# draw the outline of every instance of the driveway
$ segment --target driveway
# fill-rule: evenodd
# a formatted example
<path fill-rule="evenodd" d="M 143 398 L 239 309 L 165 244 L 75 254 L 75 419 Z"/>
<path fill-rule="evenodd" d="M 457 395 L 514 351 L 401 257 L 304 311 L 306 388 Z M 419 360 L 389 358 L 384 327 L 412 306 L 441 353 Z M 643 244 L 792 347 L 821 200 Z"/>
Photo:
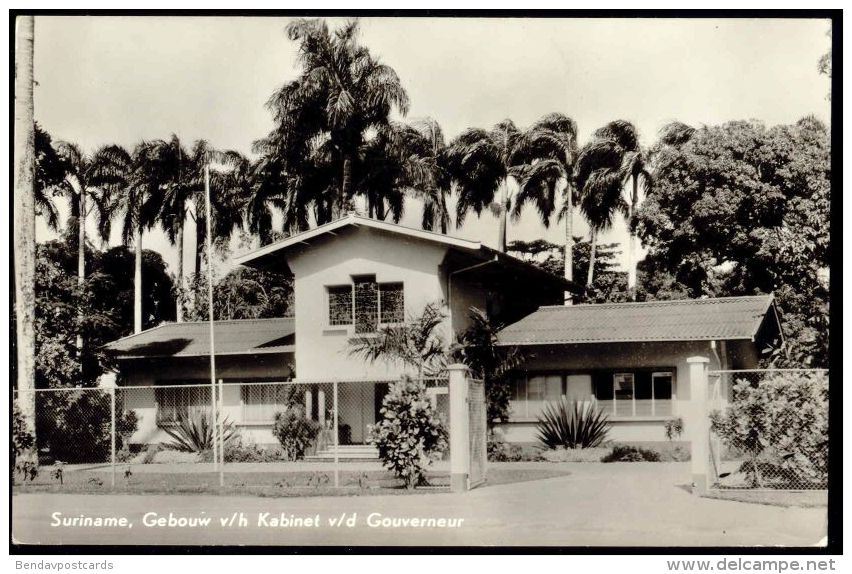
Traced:
<path fill-rule="evenodd" d="M 13 537 L 19 543 L 75 544 L 280 545 L 356 545 L 687 546 L 813 546 L 826 535 L 826 508 L 787 508 L 701 498 L 687 492 L 689 466 L 684 463 L 568 463 L 559 465 L 572 473 L 568 476 L 481 488 L 465 494 L 434 493 L 396 496 L 268 498 L 206 495 L 105 495 L 23 494 L 13 496 Z M 51 526 L 53 512 L 66 517 L 124 517 L 131 527 Z M 169 526 L 170 513 L 173 520 L 212 519 L 206 526 Z M 163 519 L 162 525 L 149 525 L 157 518 Z"/>

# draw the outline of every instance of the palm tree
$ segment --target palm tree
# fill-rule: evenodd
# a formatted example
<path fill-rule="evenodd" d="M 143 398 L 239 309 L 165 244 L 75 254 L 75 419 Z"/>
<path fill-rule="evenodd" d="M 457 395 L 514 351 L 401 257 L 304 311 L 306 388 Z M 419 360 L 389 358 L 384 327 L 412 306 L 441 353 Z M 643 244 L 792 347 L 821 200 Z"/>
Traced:
<path fill-rule="evenodd" d="M 65 165 L 54 147 L 51 136 L 36 123 L 34 127 L 35 155 L 35 173 L 34 192 L 35 212 L 37 216 L 42 216 L 50 229 L 59 231 L 59 214 L 52 199 L 53 193 L 65 178 Z"/>
<path fill-rule="evenodd" d="M 565 280 L 573 281 L 573 217 L 576 191 L 573 175 L 578 152 L 577 139 L 577 124 L 573 119 L 558 113 L 553 113 L 544 117 L 531 127 L 527 135 L 528 144 L 531 149 L 530 154 L 534 159 L 524 170 L 519 186 L 518 197 L 515 206 L 516 216 L 520 216 L 520 209 L 525 201 L 536 203 L 543 218 L 549 218 L 557 185 L 564 180 L 563 197 L 563 206 L 558 217 L 565 220 L 564 274 Z M 572 294 L 566 291 L 565 296 L 566 303 L 570 303 Z"/>
<path fill-rule="evenodd" d="M 507 219 L 512 207 L 512 199 L 509 195 L 509 177 L 519 180 L 527 163 L 527 149 L 525 136 L 510 119 L 501 122 L 489 131 L 476 128 L 466 130 L 450 144 L 447 156 L 451 178 L 457 189 L 458 197 L 456 216 L 456 225 L 461 226 L 469 211 L 473 210 L 478 217 L 487 206 L 499 219 L 498 251 L 506 251 Z M 541 202 L 545 212 L 547 207 Z"/>
<path fill-rule="evenodd" d="M 95 166 L 95 156 L 87 156 L 76 143 L 61 141 L 57 145 L 57 153 L 61 160 L 64 168 L 64 178 L 55 186 L 56 190 L 67 198 L 70 208 L 68 227 L 76 225 L 78 236 L 78 258 L 77 283 L 81 298 L 84 287 L 86 275 L 85 266 L 86 236 L 86 223 L 89 215 L 95 212 L 101 243 L 109 240 L 109 225 L 104 224 L 111 216 L 108 196 L 100 186 L 99 173 Z M 77 338 L 78 353 L 82 353 L 83 343 L 82 334 L 78 333 Z M 78 313 L 81 319 L 83 312 L 82 305 L 78 305 Z M 92 203 L 90 208 L 88 200 Z"/>
<path fill-rule="evenodd" d="M 447 234 L 450 223 L 449 211 L 447 205 L 447 197 L 451 190 L 451 180 L 448 169 L 448 149 L 440 125 L 433 119 L 427 118 L 414 123 L 414 127 L 420 132 L 425 144 L 421 146 L 419 162 L 423 169 L 424 178 L 415 189 L 415 195 L 423 202 L 422 227 L 427 230 L 433 230 L 437 226 L 441 234 Z"/>
<path fill-rule="evenodd" d="M 290 39 L 299 43 L 298 59 L 302 69 L 300 76 L 277 91 L 268 104 L 278 125 L 271 135 L 271 146 L 288 178 L 315 179 L 326 187 L 333 185 L 336 191 L 333 201 L 325 203 L 320 214 L 324 219 L 329 208 L 331 218 L 339 217 L 351 204 L 356 192 L 353 184 L 358 156 L 368 130 L 377 130 L 387 125 L 390 112 L 395 108 L 404 116 L 408 111 L 408 98 L 395 71 L 371 56 L 368 50 L 357 43 L 358 23 L 353 20 L 332 33 L 324 21 L 299 19 L 287 26 L 287 34 Z M 315 168 L 322 173 L 317 177 L 308 174 Z M 330 179 L 327 172 L 332 166 L 335 173 Z M 292 191 L 304 189 L 301 185 Z M 307 162 L 299 157 L 312 159 Z"/>
<path fill-rule="evenodd" d="M 35 414 L 35 256 L 36 249 L 35 232 L 35 159 L 33 85 L 34 16 L 17 16 L 16 22 L 15 80 L 14 181 L 14 272 L 16 312 L 16 359 L 18 403 L 25 425 L 26 432 L 33 437 L 32 446 L 23 453 L 22 460 L 37 466 Z"/>

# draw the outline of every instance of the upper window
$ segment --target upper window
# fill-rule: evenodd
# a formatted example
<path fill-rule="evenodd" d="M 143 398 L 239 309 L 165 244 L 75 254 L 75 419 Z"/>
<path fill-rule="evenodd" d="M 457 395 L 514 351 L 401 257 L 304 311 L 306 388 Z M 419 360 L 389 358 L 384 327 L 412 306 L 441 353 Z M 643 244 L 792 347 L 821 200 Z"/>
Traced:
<path fill-rule="evenodd" d="M 356 333 L 362 334 L 375 332 L 380 324 L 398 323 L 404 321 L 404 291 L 402 282 L 378 283 L 373 275 L 353 276 L 353 283 L 349 285 L 331 286 L 327 288 L 328 296 L 328 310 L 329 326 L 354 325 Z"/>

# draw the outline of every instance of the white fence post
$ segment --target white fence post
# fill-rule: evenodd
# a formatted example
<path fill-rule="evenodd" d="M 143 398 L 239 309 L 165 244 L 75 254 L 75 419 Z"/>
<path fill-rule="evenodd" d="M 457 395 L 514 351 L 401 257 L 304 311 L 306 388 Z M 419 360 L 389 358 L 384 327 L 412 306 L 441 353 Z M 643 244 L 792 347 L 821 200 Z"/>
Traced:
<path fill-rule="evenodd" d="M 690 400 L 689 417 L 686 423 L 686 429 L 691 441 L 691 470 L 694 494 L 706 494 L 708 486 L 708 476 L 710 434 L 710 424 L 708 406 L 709 376 L 708 378 L 709 358 L 702 356 L 687 357 L 690 371 L 689 384 Z"/>
<path fill-rule="evenodd" d="M 447 367 L 449 378 L 448 382 L 450 421 L 450 449 L 451 491 L 456 492 L 462 492 L 469 489 L 470 466 L 469 407 L 469 397 L 468 366 L 461 364 L 452 364 Z"/>
<path fill-rule="evenodd" d="M 333 384 L 333 418 L 334 460 L 334 484 L 335 488 L 339 488 L 339 454 L 340 450 L 339 439 L 339 402 L 338 383 L 336 380 Z"/>
<path fill-rule="evenodd" d="M 113 490 L 115 489 L 116 475 L 116 436 L 117 432 L 116 425 L 116 389 L 114 386 L 110 389 L 111 403 L 111 486 Z"/>

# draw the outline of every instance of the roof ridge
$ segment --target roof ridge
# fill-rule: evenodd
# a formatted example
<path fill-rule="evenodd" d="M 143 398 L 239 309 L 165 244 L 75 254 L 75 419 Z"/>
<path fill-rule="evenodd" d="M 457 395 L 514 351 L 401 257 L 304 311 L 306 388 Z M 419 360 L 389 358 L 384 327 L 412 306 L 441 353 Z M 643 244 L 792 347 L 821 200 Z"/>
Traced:
<path fill-rule="evenodd" d="M 265 317 L 261 318 L 237 319 L 226 319 L 214 320 L 214 323 L 225 323 L 248 322 L 271 321 L 295 320 L 295 317 Z M 166 321 L 157 326 L 158 327 L 169 325 L 173 325 L 177 326 L 182 325 L 208 324 L 210 321 L 206 319 L 203 320 L 187 321 L 176 322 L 178 321 Z"/>
<path fill-rule="evenodd" d="M 586 303 L 574 305 L 550 305 L 540 306 L 538 310 L 552 310 L 561 309 L 584 308 L 621 307 L 647 305 L 663 305 L 686 304 L 704 303 L 705 304 L 733 300 L 755 299 L 762 298 L 774 298 L 774 294 L 769 294 L 729 296 L 696 299 L 692 298 L 665 300 L 616 302 L 596 303 Z"/>

